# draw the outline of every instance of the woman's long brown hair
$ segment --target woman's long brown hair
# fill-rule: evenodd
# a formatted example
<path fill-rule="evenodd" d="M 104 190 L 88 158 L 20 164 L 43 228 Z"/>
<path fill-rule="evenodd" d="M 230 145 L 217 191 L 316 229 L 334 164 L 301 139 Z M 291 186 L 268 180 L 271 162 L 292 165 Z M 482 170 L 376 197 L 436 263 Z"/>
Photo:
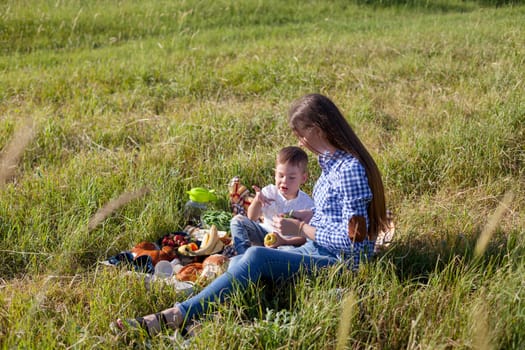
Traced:
<path fill-rule="evenodd" d="M 304 96 L 293 103 L 289 111 L 289 123 L 291 127 L 296 133 L 306 130 L 311 127 L 317 127 L 323 132 L 326 139 L 330 144 L 339 149 L 351 154 L 360 161 L 365 169 L 373 197 L 368 209 L 369 221 L 369 233 L 370 239 L 374 240 L 380 232 L 386 229 L 387 225 L 386 209 L 384 188 L 380 172 L 374 160 L 337 107 L 330 99 L 325 96 L 318 94 L 310 94 Z"/>

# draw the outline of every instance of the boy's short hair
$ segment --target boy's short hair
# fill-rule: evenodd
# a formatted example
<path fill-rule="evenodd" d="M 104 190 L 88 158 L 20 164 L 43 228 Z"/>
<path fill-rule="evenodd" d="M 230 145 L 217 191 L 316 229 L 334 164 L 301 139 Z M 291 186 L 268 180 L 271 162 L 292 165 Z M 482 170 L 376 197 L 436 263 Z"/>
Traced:
<path fill-rule="evenodd" d="M 300 168 L 306 172 L 307 168 L 308 161 L 308 157 L 305 151 L 299 147 L 295 146 L 289 146 L 281 149 L 278 153 L 276 159 L 276 164 L 284 164 L 288 163 L 292 165 Z"/>

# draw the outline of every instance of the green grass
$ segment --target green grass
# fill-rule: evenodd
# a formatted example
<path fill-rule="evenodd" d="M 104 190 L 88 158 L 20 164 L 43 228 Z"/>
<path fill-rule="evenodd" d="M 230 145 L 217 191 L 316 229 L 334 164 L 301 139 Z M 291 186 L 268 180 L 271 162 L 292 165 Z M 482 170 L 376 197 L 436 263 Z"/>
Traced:
<path fill-rule="evenodd" d="M 151 340 L 117 338 L 109 332 L 108 324 L 118 316 L 137 316 L 164 308 L 185 297 L 159 285 L 149 292 L 138 279 L 101 267 L 96 263 L 137 243 L 182 228 L 186 191 L 196 185 L 215 189 L 221 198 L 216 209 L 226 209 L 227 183 L 237 174 L 246 185 L 271 183 L 274 154 L 279 147 L 297 143 L 285 122 L 289 104 L 304 93 L 321 92 L 333 98 L 379 163 L 387 191 L 388 206 L 396 214 L 396 243 L 356 274 L 331 268 L 313 277 L 300 276 L 292 284 L 263 288 L 256 286 L 236 295 L 199 326 L 198 337 L 189 339 L 189 348 L 304 349 L 408 349 L 481 348 L 522 349 L 525 343 L 525 311 L 524 300 L 525 162 L 524 33 L 525 7 L 518 1 L 313 1 L 103 1 L 7 1 L 0 3 L 0 142 L 3 160 L 16 145 L 21 153 L 0 190 L 0 348 L 125 348 L 133 342 L 155 348 L 174 347 L 166 334 Z M 93 230 L 88 229 L 89 220 L 100 208 L 120 195 L 145 188 L 150 191 L 114 211 Z M 489 226 L 492 236 L 481 258 L 474 252 L 479 235 Z M 31 119 L 35 138 L 24 148 L 17 135 Z M 514 196 L 494 225 L 491 219 L 507 192 Z M 319 170 L 312 155 L 307 192 L 311 191 Z"/>

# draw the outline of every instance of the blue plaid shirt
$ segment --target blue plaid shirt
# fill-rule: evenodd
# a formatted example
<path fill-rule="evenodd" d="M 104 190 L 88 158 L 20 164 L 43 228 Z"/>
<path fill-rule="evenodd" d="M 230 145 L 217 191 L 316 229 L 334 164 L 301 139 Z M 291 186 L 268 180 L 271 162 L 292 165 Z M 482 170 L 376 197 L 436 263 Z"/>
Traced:
<path fill-rule="evenodd" d="M 359 243 L 351 241 L 348 234 L 349 224 L 352 216 L 362 216 L 366 218 L 367 229 L 369 225 L 368 206 L 372 198 L 372 193 L 368 183 L 366 172 L 361 163 L 351 155 L 338 149 L 333 155 L 327 154 L 320 155 L 318 159 L 322 172 L 314 187 L 313 196 L 315 203 L 315 211 L 309 225 L 316 227 L 315 241 L 341 259 L 353 258 L 353 266 L 358 267 L 361 254 L 371 258 L 375 242 L 366 240 Z"/>

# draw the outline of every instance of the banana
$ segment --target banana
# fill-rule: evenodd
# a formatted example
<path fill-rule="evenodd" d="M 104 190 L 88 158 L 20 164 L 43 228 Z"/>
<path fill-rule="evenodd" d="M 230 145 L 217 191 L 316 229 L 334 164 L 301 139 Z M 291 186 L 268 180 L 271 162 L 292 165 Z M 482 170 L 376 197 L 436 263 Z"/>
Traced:
<path fill-rule="evenodd" d="M 180 254 L 185 256 L 189 255 L 189 254 L 191 250 L 190 250 L 188 245 L 183 245 L 178 248 L 178 253 L 180 253 Z"/>
<path fill-rule="evenodd" d="M 197 246 L 195 243 L 191 242 L 192 243 L 185 244 L 179 247 L 178 249 L 178 253 L 179 253 L 182 255 L 189 256 L 194 255 L 196 254 L 194 254 L 198 247 Z"/>
<path fill-rule="evenodd" d="M 211 237 L 210 233 L 206 233 L 203 237 L 202 241 L 201 242 L 201 247 L 207 246 L 209 243 L 211 239 Z"/>
<path fill-rule="evenodd" d="M 210 255 L 216 253 L 220 251 L 224 248 L 224 244 L 219 238 L 217 229 L 215 225 L 212 225 L 209 232 L 204 235 L 201 244 L 200 248 L 192 252 L 190 249 L 185 250 L 185 254 L 181 252 L 181 254 L 193 256 L 197 256 Z"/>

